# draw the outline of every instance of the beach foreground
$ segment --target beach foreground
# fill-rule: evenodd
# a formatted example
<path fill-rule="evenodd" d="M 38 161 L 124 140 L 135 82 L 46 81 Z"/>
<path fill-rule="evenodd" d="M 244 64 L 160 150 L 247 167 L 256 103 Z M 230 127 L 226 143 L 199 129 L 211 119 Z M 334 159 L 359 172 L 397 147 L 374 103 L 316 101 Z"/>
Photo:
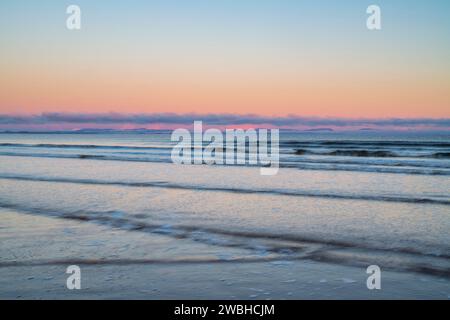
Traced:
<path fill-rule="evenodd" d="M 228 249 L 227 253 L 235 258 L 215 260 L 211 257 L 226 255 L 222 250 L 215 252 L 200 243 L 186 243 L 180 246 L 179 242 L 162 235 L 153 235 L 124 232 L 82 222 L 18 214 L 12 211 L 2 211 L 0 250 L 2 261 L 0 268 L 0 299 L 249 299 L 253 300 L 268 299 L 448 299 L 450 295 L 450 280 L 443 278 L 418 274 L 387 271 L 382 272 L 382 290 L 368 290 L 366 286 L 367 275 L 364 268 L 346 266 L 302 260 L 278 260 L 259 262 L 232 260 L 246 254 L 238 249 Z M 75 263 L 81 267 L 81 290 L 69 290 L 66 286 L 66 267 Z M 183 252 L 184 261 L 171 260 L 174 251 Z"/>

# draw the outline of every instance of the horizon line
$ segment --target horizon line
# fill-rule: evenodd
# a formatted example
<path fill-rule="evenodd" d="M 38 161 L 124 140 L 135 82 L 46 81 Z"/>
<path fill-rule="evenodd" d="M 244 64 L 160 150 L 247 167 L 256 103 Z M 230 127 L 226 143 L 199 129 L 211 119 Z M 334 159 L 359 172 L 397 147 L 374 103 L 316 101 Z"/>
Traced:
<path fill-rule="evenodd" d="M 420 130 L 445 131 L 450 130 L 450 118 L 438 118 L 426 117 L 418 118 L 410 117 L 362 118 L 336 117 L 315 117 L 295 115 L 272 116 L 251 114 L 211 113 L 202 114 L 194 113 L 119 113 L 115 112 L 101 113 L 76 113 L 54 112 L 44 112 L 36 114 L 0 114 L 0 130 L 5 131 L 17 130 L 24 131 L 55 131 L 92 130 L 169 130 L 180 127 L 191 127 L 195 121 L 202 121 L 205 127 L 217 126 L 221 128 L 240 126 L 244 128 L 255 127 L 305 131 L 309 130 L 334 131 L 348 130 L 352 131 L 373 130 L 393 131 L 404 130 Z"/>

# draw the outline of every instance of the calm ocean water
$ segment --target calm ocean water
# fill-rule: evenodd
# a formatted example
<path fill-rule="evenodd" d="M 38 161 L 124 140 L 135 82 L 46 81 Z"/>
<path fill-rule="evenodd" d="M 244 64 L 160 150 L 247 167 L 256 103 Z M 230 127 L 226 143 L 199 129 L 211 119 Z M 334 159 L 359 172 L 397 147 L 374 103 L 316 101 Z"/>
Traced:
<path fill-rule="evenodd" d="M 274 176 L 260 176 L 259 168 L 243 166 L 174 165 L 170 162 L 171 143 L 169 132 L 99 133 L 0 134 L 0 208 L 26 214 L 87 221 L 134 232 L 163 234 L 184 241 L 194 241 L 217 247 L 243 247 L 253 256 L 281 259 L 304 259 L 349 265 L 377 264 L 388 268 L 450 277 L 450 134 L 426 133 L 388 133 L 370 132 L 348 133 L 282 133 L 280 144 L 280 172 Z"/>

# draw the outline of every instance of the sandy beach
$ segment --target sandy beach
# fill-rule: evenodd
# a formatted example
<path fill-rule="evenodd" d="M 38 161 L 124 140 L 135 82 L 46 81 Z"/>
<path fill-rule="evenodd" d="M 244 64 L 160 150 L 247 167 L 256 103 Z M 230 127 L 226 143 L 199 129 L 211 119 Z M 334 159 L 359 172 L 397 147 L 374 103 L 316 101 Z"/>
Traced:
<path fill-rule="evenodd" d="M 349 267 L 303 260 L 278 260 L 259 262 L 239 261 L 240 256 L 248 258 L 248 253 L 239 249 L 215 250 L 209 246 L 189 241 L 182 243 L 164 235 L 152 235 L 113 229 L 89 223 L 28 215 L 2 210 L 2 219 L 0 223 L 0 299 L 248 299 L 252 300 L 285 299 L 448 299 L 450 295 L 450 283 L 448 279 L 426 275 L 387 271 L 382 272 L 382 290 L 368 290 L 366 286 L 367 275 L 364 268 Z M 81 290 L 69 290 L 66 286 L 66 267 L 77 263 L 81 269 Z M 174 253 L 183 258 L 173 259 Z"/>

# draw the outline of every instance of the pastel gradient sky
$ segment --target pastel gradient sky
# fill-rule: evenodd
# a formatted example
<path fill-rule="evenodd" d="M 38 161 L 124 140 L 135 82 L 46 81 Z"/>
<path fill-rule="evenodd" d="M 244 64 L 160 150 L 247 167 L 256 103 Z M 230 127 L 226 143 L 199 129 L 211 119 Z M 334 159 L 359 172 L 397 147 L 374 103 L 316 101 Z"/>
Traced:
<path fill-rule="evenodd" d="M 285 116 L 290 114 L 307 117 L 387 118 L 392 117 L 415 118 L 450 118 L 450 1 L 382 0 L 375 1 L 227 0 L 96 1 L 88 0 L 55 1 L 43 0 L 10 0 L 0 2 L 0 114 L 39 114 L 43 112 L 74 113 L 158 113 L 165 112 L 211 114 L 229 113 Z M 66 30 L 66 7 L 71 4 L 80 5 L 82 12 L 82 28 L 79 32 Z M 366 30 L 366 7 L 375 3 L 382 8 L 382 31 Z"/>

